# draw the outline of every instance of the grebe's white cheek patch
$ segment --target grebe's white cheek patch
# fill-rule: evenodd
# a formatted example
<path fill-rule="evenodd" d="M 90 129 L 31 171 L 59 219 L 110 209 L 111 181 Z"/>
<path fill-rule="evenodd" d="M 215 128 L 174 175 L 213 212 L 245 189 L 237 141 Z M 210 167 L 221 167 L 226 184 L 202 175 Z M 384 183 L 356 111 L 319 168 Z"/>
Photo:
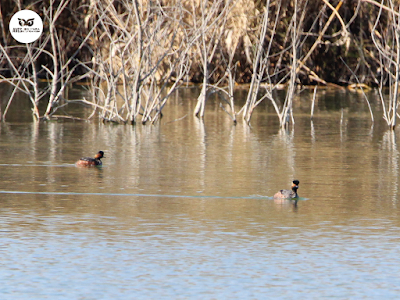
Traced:
<path fill-rule="evenodd" d="M 43 22 L 40 16 L 35 12 L 31 10 L 22 10 L 15 13 L 12 17 L 9 24 L 9 29 L 12 36 L 15 40 L 21 43 L 31 43 L 39 39 L 43 31 Z"/>

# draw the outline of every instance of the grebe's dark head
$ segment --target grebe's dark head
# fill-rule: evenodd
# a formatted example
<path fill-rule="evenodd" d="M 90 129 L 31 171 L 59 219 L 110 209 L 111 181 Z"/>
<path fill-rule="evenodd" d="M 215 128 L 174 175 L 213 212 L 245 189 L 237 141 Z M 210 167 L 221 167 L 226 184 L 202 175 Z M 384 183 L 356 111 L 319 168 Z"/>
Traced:
<path fill-rule="evenodd" d="M 105 159 L 104 152 L 103 151 L 99 151 L 95 156 L 96 159 L 100 159 L 104 157 Z"/>
<path fill-rule="evenodd" d="M 292 186 L 292 190 L 296 190 L 300 187 L 298 186 L 299 184 L 299 180 L 294 180 Z"/>

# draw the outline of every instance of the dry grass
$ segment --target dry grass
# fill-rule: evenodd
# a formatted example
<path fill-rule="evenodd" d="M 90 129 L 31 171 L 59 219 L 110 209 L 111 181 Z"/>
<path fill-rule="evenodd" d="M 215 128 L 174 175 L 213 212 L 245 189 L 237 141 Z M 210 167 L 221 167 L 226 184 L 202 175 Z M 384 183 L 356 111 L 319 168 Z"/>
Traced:
<path fill-rule="evenodd" d="M 183 81 L 202 83 L 202 90 L 194 113 L 202 118 L 208 94 L 218 91 L 225 95 L 226 103 L 224 109 L 235 122 L 240 112 L 249 123 L 253 110 L 262 99 L 257 96 L 262 83 L 269 83 L 267 94 L 271 95 L 274 87 L 283 84 L 288 85 L 288 97 L 282 107 L 272 96 L 264 98 L 271 101 L 282 123 L 291 115 L 291 102 L 298 84 L 324 84 L 328 82 L 343 84 L 359 82 L 380 87 L 397 85 L 398 71 L 398 43 L 397 30 L 399 1 L 377 2 L 373 0 L 351 1 L 279 1 L 230 0 L 204 1 L 174 0 L 169 1 L 107 0 L 49 0 L 36 2 L 4 0 L 0 5 L 0 54 L 1 80 L 11 83 L 17 91 L 23 91 L 30 96 L 36 118 L 51 118 L 58 106 L 68 103 L 62 92 L 67 84 L 83 78 L 90 79 L 93 96 L 91 101 L 85 99 L 104 120 L 118 123 L 155 122 L 161 115 L 162 109 L 171 94 Z M 7 25 L 13 13 L 22 8 L 34 9 L 45 19 L 45 35 L 31 46 L 17 45 L 8 34 Z M 233 90 L 236 83 L 252 83 L 251 97 L 243 110 L 236 112 L 234 107 Z M 393 92 L 392 102 L 387 104 L 387 121 L 397 114 L 397 87 Z M 47 89 L 38 89 L 37 78 L 46 78 L 50 81 Z M 37 103 L 49 98 L 45 112 L 38 111 Z M 267 24 L 263 24 L 266 9 L 268 13 Z M 345 67 L 342 60 L 350 67 Z"/>

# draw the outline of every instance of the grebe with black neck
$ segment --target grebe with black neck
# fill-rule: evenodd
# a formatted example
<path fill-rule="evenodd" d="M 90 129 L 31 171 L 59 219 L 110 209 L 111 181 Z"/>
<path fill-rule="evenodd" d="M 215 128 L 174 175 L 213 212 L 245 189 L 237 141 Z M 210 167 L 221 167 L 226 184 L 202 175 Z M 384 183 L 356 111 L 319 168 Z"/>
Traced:
<path fill-rule="evenodd" d="M 299 185 L 299 180 L 294 180 L 292 184 L 291 190 L 289 190 L 285 189 L 281 190 L 274 195 L 274 199 L 291 199 L 298 198 L 297 189 L 298 191 Z"/>
<path fill-rule="evenodd" d="M 105 158 L 104 153 L 103 151 L 99 151 L 95 156 L 94 158 L 87 157 L 83 157 L 79 159 L 76 163 L 76 165 L 82 167 L 101 166 L 102 164 L 101 158 Z"/>

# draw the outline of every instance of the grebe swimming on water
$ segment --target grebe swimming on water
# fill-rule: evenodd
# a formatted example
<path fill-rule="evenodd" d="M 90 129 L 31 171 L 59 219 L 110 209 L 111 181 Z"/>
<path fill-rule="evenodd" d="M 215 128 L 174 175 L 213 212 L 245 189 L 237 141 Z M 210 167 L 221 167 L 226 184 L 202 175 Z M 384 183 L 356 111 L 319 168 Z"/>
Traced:
<path fill-rule="evenodd" d="M 105 157 L 104 156 L 104 152 L 103 151 L 99 151 L 95 156 L 94 158 L 84 157 L 79 159 L 76 163 L 77 166 L 82 166 L 86 167 L 95 166 L 100 166 L 102 165 L 101 158 Z"/>
<path fill-rule="evenodd" d="M 287 198 L 285 199 L 294 198 L 298 198 L 297 190 L 299 187 L 299 180 L 294 180 L 292 184 L 291 190 L 281 190 L 274 195 L 274 198 L 276 199 L 280 199 Z"/>

